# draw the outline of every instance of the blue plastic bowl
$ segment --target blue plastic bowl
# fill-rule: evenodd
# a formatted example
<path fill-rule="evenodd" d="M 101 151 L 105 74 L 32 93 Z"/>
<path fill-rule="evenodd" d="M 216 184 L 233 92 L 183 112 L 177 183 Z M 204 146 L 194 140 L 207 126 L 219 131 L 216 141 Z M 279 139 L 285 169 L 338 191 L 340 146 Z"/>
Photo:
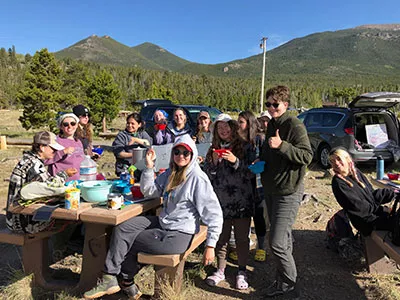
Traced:
<path fill-rule="evenodd" d="M 80 187 L 81 189 L 81 195 L 84 200 L 88 202 L 98 203 L 107 201 L 108 193 L 109 195 L 112 184 L 112 181 L 107 181 L 101 180 L 103 181 L 86 181 L 82 182 Z"/>
<path fill-rule="evenodd" d="M 97 155 L 102 155 L 104 151 L 104 149 L 99 147 L 95 148 L 94 149 L 93 147 L 92 152 L 99 154 Z"/>
<path fill-rule="evenodd" d="M 262 173 L 264 171 L 265 161 L 259 161 L 253 164 L 248 167 L 252 173 L 257 174 Z"/>

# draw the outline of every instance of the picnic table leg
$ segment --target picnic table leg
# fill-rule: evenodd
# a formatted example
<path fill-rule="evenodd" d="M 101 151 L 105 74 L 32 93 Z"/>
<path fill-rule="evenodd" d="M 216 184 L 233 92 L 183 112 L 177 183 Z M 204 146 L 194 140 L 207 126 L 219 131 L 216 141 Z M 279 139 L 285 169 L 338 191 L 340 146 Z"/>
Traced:
<path fill-rule="evenodd" d="M 77 292 L 83 293 L 96 285 L 97 278 L 101 277 L 109 242 L 109 237 L 111 234 L 112 227 L 108 225 L 92 223 L 85 223 L 85 239 L 83 253 L 82 267 L 79 284 L 77 288 Z"/>
<path fill-rule="evenodd" d="M 22 246 L 22 255 L 24 270 L 25 274 L 34 274 L 34 281 L 39 285 L 45 287 L 49 273 L 49 262 L 48 239 L 39 239 L 37 240 L 26 244 Z"/>
<path fill-rule="evenodd" d="M 22 246 L 22 257 L 24 269 L 25 274 L 34 274 L 34 282 L 45 289 L 50 290 L 56 290 L 63 289 L 74 286 L 76 282 L 64 280 L 56 280 L 51 278 L 50 268 L 49 249 L 49 238 L 42 238 L 34 241 L 30 241 L 26 243 Z"/>
<path fill-rule="evenodd" d="M 381 247 L 369 236 L 364 238 L 364 245 L 366 256 L 367 267 L 369 272 L 375 274 L 385 274 L 390 273 L 390 270 L 394 268 L 390 263 L 390 261 L 385 257 L 385 253 Z"/>
<path fill-rule="evenodd" d="M 161 283 L 169 283 L 173 288 L 176 293 L 179 293 L 182 285 L 184 268 L 186 259 L 182 259 L 178 265 L 174 267 L 154 266 L 155 270 L 155 275 L 154 296 L 156 299 L 160 298 L 161 288 L 162 288 Z"/>

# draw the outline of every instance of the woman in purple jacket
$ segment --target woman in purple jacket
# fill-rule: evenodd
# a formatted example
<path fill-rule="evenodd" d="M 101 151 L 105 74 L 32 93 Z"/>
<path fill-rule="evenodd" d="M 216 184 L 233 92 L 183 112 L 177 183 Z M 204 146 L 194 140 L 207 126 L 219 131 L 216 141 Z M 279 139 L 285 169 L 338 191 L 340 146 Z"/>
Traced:
<path fill-rule="evenodd" d="M 170 143 L 172 143 L 172 136 L 170 132 L 166 129 L 168 122 L 168 113 L 163 110 L 159 109 L 157 109 L 154 113 L 153 117 L 154 123 L 153 144 L 154 145 L 164 145 Z"/>
<path fill-rule="evenodd" d="M 82 142 L 79 139 L 75 138 L 75 133 L 79 122 L 79 118 L 75 114 L 71 113 L 67 113 L 60 116 L 57 121 L 58 126 L 60 130 L 60 134 L 57 136 L 56 141 L 66 149 L 57 151 L 52 159 L 47 159 L 44 164 L 48 166 L 48 172 L 53 176 L 60 172 L 68 169 L 73 168 L 77 170 L 76 174 L 68 178 L 67 181 L 75 180 L 79 180 L 80 176 L 79 171 L 81 162 L 82 162 L 85 156 Z"/>

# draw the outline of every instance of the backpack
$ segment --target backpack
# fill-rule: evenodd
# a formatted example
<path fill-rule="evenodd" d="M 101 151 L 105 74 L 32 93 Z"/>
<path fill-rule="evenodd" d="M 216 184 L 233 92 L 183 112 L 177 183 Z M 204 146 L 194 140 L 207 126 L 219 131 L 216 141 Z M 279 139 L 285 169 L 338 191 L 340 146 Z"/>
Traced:
<path fill-rule="evenodd" d="M 331 217 L 327 223 L 326 229 L 326 233 L 328 245 L 328 248 L 336 252 L 339 252 L 339 243 L 342 239 L 347 238 L 355 239 L 355 237 L 347 215 L 343 209 L 337 212 Z"/>

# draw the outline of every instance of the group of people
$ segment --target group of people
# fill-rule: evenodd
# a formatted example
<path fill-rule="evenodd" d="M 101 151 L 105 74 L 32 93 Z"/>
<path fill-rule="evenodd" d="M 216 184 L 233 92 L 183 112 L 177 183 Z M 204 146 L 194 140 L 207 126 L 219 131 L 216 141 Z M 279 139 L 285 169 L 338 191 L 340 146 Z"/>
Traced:
<path fill-rule="evenodd" d="M 202 223 L 208 227 L 203 258 L 203 264 L 210 265 L 217 257 L 217 269 L 205 279 L 208 285 L 215 286 L 225 279 L 228 243 L 233 229 L 238 265 L 236 280 L 236 289 L 247 289 L 249 285 L 246 268 L 249 255 L 249 230 L 252 216 L 254 220 L 258 244 L 256 259 L 261 261 L 265 260 L 264 242 L 269 224 L 269 245 L 277 264 L 275 279 L 266 290 L 265 296 L 269 297 L 289 293 L 295 289 L 297 281 L 297 271 L 293 255 L 292 227 L 296 218 L 304 190 L 304 175 L 313 155 L 306 129 L 300 120 L 289 114 L 290 92 L 287 86 L 275 86 L 267 91 L 265 104 L 268 109 L 258 119 L 249 111 L 241 112 L 236 121 L 226 114 L 221 114 L 212 123 L 208 112 L 200 112 L 197 121 L 197 131 L 193 134 L 187 124 L 185 111 L 178 108 L 174 113 L 174 122 L 167 123 L 168 116 L 164 110 L 157 110 L 154 114 L 154 132 L 151 137 L 144 129 L 144 122 L 138 113 L 132 113 L 127 117 L 125 130 L 120 132 L 113 143 L 117 174 L 123 172 L 131 162 L 131 148 L 143 146 L 149 147 L 145 159 L 146 168 L 141 172 L 140 185 L 144 197 L 163 197 L 163 209 L 159 216 L 141 216 L 130 219 L 114 227 L 101 278 L 96 286 L 84 294 L 85 299 L 93 299 L 122 290 L 132 299 L 139 299 L 141 293 L 134 282 L 134 277 L 139 270 L 137 259 L 138 252 L 153 254 L 180 254 L 186 251 Z M 54 222 L 35 222 L 29 217 L 8 212 L 9 207 L 19 204 L 21 187 L 29 181 L 52 181 L 61 184 L 74 178 L 80 163 L 79 158 L 91 153 L 92 132 L 88 125 L 89 111 L 83 106 L 78 106 L 70 113 L 61 115 L 58 120 L 59 136 L 49 132 L 40 132 L 35 135 L 31 151 L 26 152 L 11 175 L 7 206 L 7 224 L 12 231 L 33 233 L 54 227 Z M 342 149 L 334 149 L 329 157 L 335 174 L 332 181 L 332 189 L 339 203 L 346 210 L 354 226 L 367 236 L 374 228 L 389 228 L 390 215 L 380 206 L 394 198 L 394 192 L 387 190 L 374 190 L 365 177 L 354 165 L 348 152 Z M 149 146 L 173 143 L 169 169 L 155 177 L 155 151 Z M 260 160 L 266 162 L 262 174 L 253 174 L 248 167 Z M 205 158 L 199 158 L 196 143 L 211 143 Z M 267 210 L 267 220 L 264 219 L 264 202 Z"/>
<path fill-rule="evenodd" d="M 157 109 L 153 115 L 154 126 L 151 136 L 145 131 L 145 123 L 140 114 L 134 112 L 127 116 L 126 121 L 126 128 L 117 135 L 112 145 L 114 154 L 116 158 L 115 172 L 118 177 L 122 172 L 126 172 L 132 162 L 132 149 L 139 147 L 145 147 L 153 145 L 163 145 L 172 143 L 178 138 L 186 134 L 192 137 L 198 143 L 211 143 L 211 135 L 210 126 L 211 122 L 210 115 L 205 111 L 200 112 L 197 119 L 197 129 L 194 134 L 187 121 L 188 116 L 183 108 L 176 108 L 173 113 L 173 121 L 168 123 L 168 113 L 161 109 Z"/>
<path fill-rule="evenodd" d="M 9 229 L 19 233 L 36 233 L 45 230 L 51 229 L 54 225 L 54 221 L 34 221 L 32 216 L 12 213 L 8 211 L 12 207 L 20 205 L 21 195 L 21 190 L 26 184 L 37 181 L 40 182 L 46 182 L 49 186 L 54 187 L 63 186 L 66 182 L 79 179 L 79 168 L 81 163 L 86 155 L 90 155 L 95 159 L 99 157 L 92 153 L 92 145 L 93 131 L 92 126 L 89 121 L 89 111 L 84 105 L 78 105 L 74 107 L 72 112 L 60 114 L 57 120 L 57 126 L 59 130 L 58 135 L 47 131 L 38 132 L 34 137 L 31 150 L 24 152 L 23 157 L 15 167 L 11 174 L 7 202 L 7 209 L 6 222 Z"/>
<path fill-rule="evenodd" d="M 155 129 L 153 140 L 147 140 L 151 144 L 157 144 L 155 137 L 159 136 L 158 141 L 173 141 L 169 170 L 155 177 L 154 168 L 155 151 L 150 148 L 146 155 L 146 167 L 141 174 L 141 191 L 147 197 L 163 196 L 163 209 L 158 217 L 136 217 L 115 227 L 112 236 L 101 280 L 94 288 L 84 294 L 86 299 L 93 299 L 122 290 L 132 299 L 138 299 L 141 294 L 133 279 L 138 270 L 137 255 L 138 251 L 153 254 L 183 253 L 189 246 L 194 234 L 199 230 L 200 221 L 208 227 L 203 260 L 205 266 L 212 263 L 217 256 L 217 270 L 206 278 L 206 283 L 214 287 L 225 278 L 225 272 L 228 242 L 233 228 L 238 259 L 238 269 L 235 286 L 239 289 L 247 289 L 249 285 L 246 269 L 249 252 L 249 232 L 251 217 L 255 217 L 255 223 L 260 224 L 256 230 L 260 250 L 264 248 L 264 239 L 266 235 L 266 222 L 263 217 L 262 203 L 265 198 L 270 226 L 269 240 L 272 252 L 278 263 L 275 280 L 267 289 L 266 296 L 270 297 L 292 291 L 296 285 L 297 274 L 292 252 L 291 230 L 298 210 L 304 187 L 303 180 L 306 167 L 312 160 L 312 152 L 306 130 L 300 120 L 289 115 L 290 92 L 286 86 L 277 86 L 267 91 L 267 105 L 268 111 L 263 113 L 259 122 L 251 112 L 241 112 L 237 121 L 226 114 L 219 115 L 211 125 L 209 120 L 209 116 L 206 112 L 199 113 L 198 124 L 200 128 L 195 136 L 188 132 L 184 121 L 185 117 L 183 110 L 174 112 L 174 124 L 160 127 L 156 124 L 164 124 L 167 117 L 161 110 L 154 113 Z M 212 142 L 200 168 L 196 143 L 204 139 Z M 265 168 L 259 177 L 249 171 L 248 166 L 259 160 L 265 161 Z M 259 130 L 260 122 L 265 130 Z M 176 126 L 175 130 L 167 130 L 172 127 Z"/>

